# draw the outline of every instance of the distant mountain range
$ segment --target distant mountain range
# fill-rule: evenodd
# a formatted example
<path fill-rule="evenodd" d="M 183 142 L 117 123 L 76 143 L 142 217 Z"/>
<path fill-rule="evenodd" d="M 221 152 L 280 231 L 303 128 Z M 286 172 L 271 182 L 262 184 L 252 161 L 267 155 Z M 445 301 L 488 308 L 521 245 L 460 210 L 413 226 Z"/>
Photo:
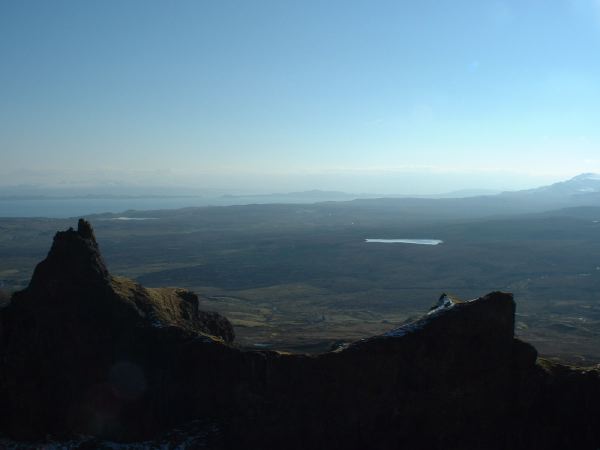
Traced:
<path fill-rule="evenodd" d="M 522 196 L 540 196 L 556 198 L 570 198 L 576 196 L 597 195 L 600 191 L 600 174 L 588 173 L 584 173 L 568 180 L 537 188 L 526 190 L 505 192 L 501 195 Z"/>
<path fill-rule="evenodd" d="M 386 195 L 367 193 L 356 194 L 338 191 L 313 190 L 296 192 L 250 195 L 223 195 L 218 199 L 225 202 L 232 201 L 259 203 L 309 203 L 325 201 L 343 201 L 359 199 L 388 198 L 444 199 L 453 199 L 488 196 L 507 196 L 513 198 L 518 197 L 523 198 L 535 196 L 539 198 L 556 200 L 563 199 L 572 199 L 572 197 L 581 197 L 591 194 L 600 194 L 600 174 L 584 173 L 568 180 L 532 189 L 502 192 L 497 190 L 485 189 L 466 189 L 437 194 L 419 195 L 392 194 Z"/>
<path fill-rule="evenodd" d="M 175 195 L 171 192 L 163 195 L 117 195 L 113 194 L 97 195 L 87 192 L 73 192 L 69 195 L 53 196 L 52 192 L 35 194 L 19 195 L 13 190 L 0 189 L 0 217 L 70 217 L 103 213 L 120 213 L 127 211 L 170 210 L 191 207 L 280 204 L 315 204 L 327 202 L 352 203 L 352 208 L 363 203 L 370 207 L 380 204 L 386 208 L 395 205 L 402 208 L 407 216 L 414 214 L 429 218 L 442 217 L 458 217 L 469 218 L 501 214 L 527 213 L 582 206 L 600 206 L 600 174 L 586 173 L 562 182 L 527 190 L 501 192 L 481 189 L 471 189 L 433 195 L 381 195 L 369 193 L 356 194 L 338 191 L 314 190 L 283 193 L 240 195 L 220 195 L 213 192 L 206 195 Z"/>
<path fill-rule="evenodd" d="M 537 194 L 541 193 L 557 195 L 577 195 L 600 192 L 600 174 L 584 173 L 568 180 L 532 189 L 513 191 L 504 191 L 483 188 L 477 189 L 463 189 L 435 194 L 384 194 L 369 192 L 356 193 L 343 191 L 315 189 L 300 191 L 244 194 L 220 194 L 213 190 L 189 189 L 157 186 L 153 187 L 135 188 L 123 187 L 119 190 L 113 187 L 109 189 L 100 186 L 96 189 L 92 187 L 82 188 L 55 188 L 40 186 L 0 186 L 0 200 L 12 200 L 99 199 L 128 199 L 159 198 L 163 199 L 174 198 L 188 198 L 199 199 L 208 204 L 216 204 L 223 205 L 245 203 L 297 203 L 327 201 L 341 201 L 370 198 L 461 198 L 494 195 L 498 194 L 507 195 Z"/>

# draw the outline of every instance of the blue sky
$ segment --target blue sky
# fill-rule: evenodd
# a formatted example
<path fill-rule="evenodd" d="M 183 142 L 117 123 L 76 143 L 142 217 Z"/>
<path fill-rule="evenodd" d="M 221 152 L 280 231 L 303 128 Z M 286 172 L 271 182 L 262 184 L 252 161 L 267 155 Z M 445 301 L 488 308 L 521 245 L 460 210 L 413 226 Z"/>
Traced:
<path fill-rule="evenodd" d="M 0 173 L 4 183 L 77 183 L 84 179 L 96 182 L 177 183 L 207 188 L 226 186 L 241 190 L 274 190 L 323 188 L 360 192 L 424 193 L 473 187 L 516 188 L 534 185 L 600 169 L 600 0 L 444 1 L 171 1 L 4 1 L 0 3 Z"/>

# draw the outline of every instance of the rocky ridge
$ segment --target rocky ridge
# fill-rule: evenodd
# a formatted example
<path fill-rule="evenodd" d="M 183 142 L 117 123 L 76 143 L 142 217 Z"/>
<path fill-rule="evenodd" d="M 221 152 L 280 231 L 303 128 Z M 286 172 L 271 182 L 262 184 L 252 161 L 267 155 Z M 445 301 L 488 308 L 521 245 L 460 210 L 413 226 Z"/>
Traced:
<path fill-rule="evenodd" d="M 12 439 L 32 441 L 50 435 L 67 439 L 79 434 L 125 442 L 150 440 L 180 425 L 200 420 L 219 431 L 205 448 L 372 449 L 564 449 L 592 449 L 600 447 L 600 378 L 597 370 L 572 368 L 539 360 L 533 347 L 513 337 L 515 304 L 511 294 L 495 292 L 465 303 L 445 295 L 422 319 L 328 353 L 309 355 L 239 349 L 235 346 L 233 328 L 224 316 L 200 311 L 196 294 L 180 289 L 146 289 L 133 281 L 109 275 L 90 224 L 80 219 L 77 229 L 57 233 L 47 258 L 37 266 L 27 289 L 14 294 L 10 304 L 0 312 L 0 431 Z"/>

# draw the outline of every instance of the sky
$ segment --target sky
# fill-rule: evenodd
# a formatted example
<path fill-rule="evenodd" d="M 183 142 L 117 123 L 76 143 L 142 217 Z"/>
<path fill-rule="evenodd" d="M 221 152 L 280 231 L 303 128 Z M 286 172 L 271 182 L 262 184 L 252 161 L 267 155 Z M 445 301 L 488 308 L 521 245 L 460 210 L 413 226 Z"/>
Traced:
<path fill-rule="evenodd" d="M 256 192 L 314 189 L 366 192 L 423 194 L 470 188 L 517 189 L 558 181 L 585 172 L 600 171 L 600 0 L 529 0 L 311 1 L 264 0 L 242 1 L 61 1 L 1 0 L 0 9 L 0 185 L 152 184 Z"/>

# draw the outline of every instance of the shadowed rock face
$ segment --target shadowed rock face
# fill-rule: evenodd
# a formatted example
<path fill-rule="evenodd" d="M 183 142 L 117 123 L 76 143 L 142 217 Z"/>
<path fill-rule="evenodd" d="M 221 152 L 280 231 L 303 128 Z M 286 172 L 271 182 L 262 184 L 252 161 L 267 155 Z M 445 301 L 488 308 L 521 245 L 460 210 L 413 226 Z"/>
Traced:
<path fill-rule="evenodd" d="M 128 279 L 111 277 L 103 261 L 91 227 L 87 222 L 80 220 L 77 229 L 57 233 L 47 258 L 36 267 L 28 288 L 15 294 L 9 306 L 0 311 L 0 403 L 5 406 L 0 417 L 0 428 L 17 437 L 31 437 L 73 431 L 120 437 L 141 435 L 140 427 L 147 427 L 160 389 L 160 379 L 175 355 L 177 344 L 197 339 L 231 344 L 234 336 L 232 327 L 228 320 L 218 314 L 199 311 L 197 295 L 181 289 L 146 289 Z"/>
<path fill-rule="evenodd" d="M 57 233 L 49 256 L 37 266 L 28 288 L 14 295 L 11 304 L 0 312 L 0 430 L 17 439 L 38 439 L 50 434 L 61 436 L 84 434 L 120 440 L 148 439 L 174 426 L 199 419 L 215 424 L 221 431 L 213 448 L 364 449 L 468 449 L 597 448 L 600 443 L 600 383 L 597 372 L 538 362 L 535 348 L 513 337 L 515 304 L 510 294 L 496 292 L 465 303 L 445 296 L 420 320 L 332 352 L 316 355 L 294 355 L 268 351 L 245 351 L 234 347 L 232 325 L 219 314 L 199 311 L 196 295 L 180 289 L 147 289 L 127 279 L 110 276 L 104 265 L 90 224 L 80 220 L 78 229 Z"/>

